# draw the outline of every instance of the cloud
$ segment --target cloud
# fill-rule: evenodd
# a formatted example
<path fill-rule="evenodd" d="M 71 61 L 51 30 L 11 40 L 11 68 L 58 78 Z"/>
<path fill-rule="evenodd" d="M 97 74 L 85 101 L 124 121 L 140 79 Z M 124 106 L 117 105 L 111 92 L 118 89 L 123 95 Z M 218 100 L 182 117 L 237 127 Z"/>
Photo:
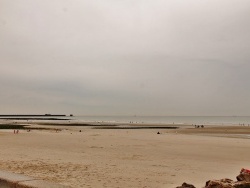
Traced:
<path fill-rule="evenodd" d="M 25 0 L 14 1 L 0 0 L 0 81 L 2 89 L 0 101 L 3 107 L 0 113 L 30 112 L 43 113 L 50 111 L 65 113 L 100 115 L 132 115 L 136 114 L 147 115 L 244 115 L 249 114 L 247 98 L 250 90 L 247 83 L 250 57 L 249 52 L 250 33 L 249 19 L 250 3 L 246 0 L 238 2 L 231 0 L 216 1 L 212 0 L 199 1 L 195 0 L 185 1 L 176 0 L 138 1 L 127 0 L 123 1 L 108 0 L 104 2 L 100 0 L 90 1 L 45 0 L 41 1 Z"/>

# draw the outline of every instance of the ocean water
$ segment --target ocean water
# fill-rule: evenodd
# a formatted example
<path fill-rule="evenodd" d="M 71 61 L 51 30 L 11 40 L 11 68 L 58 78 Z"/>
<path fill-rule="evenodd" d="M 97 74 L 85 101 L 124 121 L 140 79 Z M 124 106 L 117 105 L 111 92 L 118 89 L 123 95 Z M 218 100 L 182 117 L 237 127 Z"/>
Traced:
<path fill-rule="evenodd" d="M 92 122 L 114 123 L 143 123 L 168 124 L 174 124 L 179 125 L 183 124 L 212 125 L 241 125 L 250 126 L 250 116 L 72 116 L 74 117 L 68 116 L 62 116 L 64 117 L 56 116 L 51 117 L 45 116 L 41 117 L 38 117 L 41 119 L 38 121 L 52 121 L 50 120 L 46 120 L 46 118 L 55 118 L 68 120 L 80 123 Z M 33 116 L 28 116 L 30 117 L 25 117 L 26 118 L 38 118 Z M 22 118 L 20 119 L 25 118 L 24 117 L 20 117 L 16 116 L 18 117 L 11 117 L 13 118 Z M 0 119 L 5 118 L 9 119 L 10 117 L 1 117 Z M 12 121 L 18 121 L 14 119 L 13 119 Z"/>
<path fill-rule="evenodd" d="M 216 125 L 246 125 L 250 125 L 250 116 L 76 116 L 72 117 L 69 117 L 70 119 L 81 122 L 97 122 L 118 123 L 131 123 L 129 122 L 138 123 L 148 123 L 169 124 L 195 124 Z"/>

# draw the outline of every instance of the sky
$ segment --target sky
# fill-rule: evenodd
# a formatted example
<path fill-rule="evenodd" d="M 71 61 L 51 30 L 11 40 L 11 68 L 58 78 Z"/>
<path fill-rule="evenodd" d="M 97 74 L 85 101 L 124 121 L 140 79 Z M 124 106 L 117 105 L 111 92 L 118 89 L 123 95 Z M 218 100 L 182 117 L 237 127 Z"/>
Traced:
<path fill-rule="evenodd" d="M 99 0 L 0 0 L 0 114 L 43 114 L 48 113 L 57 114 L 92 115 L 130 115 L 165 116 L 229 116 L 234 115 L 245 116 L 250 115 L 250 6 L 250 0 Z"/>

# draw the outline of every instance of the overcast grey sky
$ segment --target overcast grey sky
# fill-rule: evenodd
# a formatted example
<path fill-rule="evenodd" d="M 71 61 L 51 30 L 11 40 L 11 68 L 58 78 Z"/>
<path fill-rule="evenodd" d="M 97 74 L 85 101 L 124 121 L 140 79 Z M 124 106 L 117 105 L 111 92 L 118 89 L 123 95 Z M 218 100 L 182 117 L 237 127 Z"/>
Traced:
<path fill-rule="evenodd" d="M 244 0 L 0 0 L 0 110 L 0 114 L 41 113 L 57 113 L 83 115 L 229 115 L 250 115 L 250 0 Z"/>

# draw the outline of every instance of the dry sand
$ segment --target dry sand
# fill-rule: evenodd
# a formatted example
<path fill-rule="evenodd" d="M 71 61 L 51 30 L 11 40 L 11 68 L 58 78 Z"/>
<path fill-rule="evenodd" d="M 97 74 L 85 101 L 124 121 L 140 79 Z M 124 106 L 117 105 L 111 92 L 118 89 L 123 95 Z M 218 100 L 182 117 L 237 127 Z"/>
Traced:
<path fill-rule="evenodd" d="M 51 130 L 33 130 L 29 132 L 22 130 L 17 134 L 13 134 L 13 130 L 0 130 L 0 169 L 31 176 L 74 187 L 107 187 L 112 188 L 119 187 L 123 188 L 132 187 L 173 188 L 181 184 L 185 181 L 200 187 L 204 186 L 205 181 L 211 179 L 229 178 L 234 179 L 242 167 L 250 168 L 250 139 L 244 139 L 237 134 L 246 134 L 250 133 L 250 127 L 225 127 L 219 128 L 213 127 L 201 129 L 164 130 L 158 129 L 115 130 L 107 129 L 109 130 L 74 127 L 58 132 Z M 159 130 L 162 134 L 156 134 Z M 234 132 L 238 135 L 234 138 Z M 80 128 L 83 132 L 78 132 Z"/>

